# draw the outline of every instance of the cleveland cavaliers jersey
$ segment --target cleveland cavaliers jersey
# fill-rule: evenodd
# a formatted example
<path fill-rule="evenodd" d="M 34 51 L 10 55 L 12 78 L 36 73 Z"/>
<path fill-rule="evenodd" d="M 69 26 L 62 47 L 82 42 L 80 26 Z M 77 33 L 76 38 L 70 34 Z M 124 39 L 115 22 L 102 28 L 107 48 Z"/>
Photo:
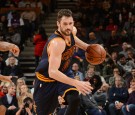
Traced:
<path fill-rule="evenodd" d="M 36 73 L 37 73 L 41 74 L 39 75 L 38 76 L 39 79 L 44 81 L 49 79 L 46 78 L 53 79 L 51 78 L 50 78 L 48 73 L 49 63 L 47 49 L 50 42 L 52 40 L 56 38 L 61 38 L 65 40 L 62 36 L 59 31 L 55 31 L 49 38 L 43 50 L 42 57 L 41 56 L 41 61 L 39 63 L 38 67 L 36 69 Z M 63 51 L 61 59 L 61 64 L 59 70 L 60 71 L 63 73 L 67 72 L 69 70 L 71 62 L 71 60 L 73 56 L 75 49 L 75 43 L 73 35 L 71 33 L 70 38 L 71 36 L 71 41 L 70 45 L 66 44 L 65 50 Z M 58 50 L 60 49 L 55 49 Z"/>

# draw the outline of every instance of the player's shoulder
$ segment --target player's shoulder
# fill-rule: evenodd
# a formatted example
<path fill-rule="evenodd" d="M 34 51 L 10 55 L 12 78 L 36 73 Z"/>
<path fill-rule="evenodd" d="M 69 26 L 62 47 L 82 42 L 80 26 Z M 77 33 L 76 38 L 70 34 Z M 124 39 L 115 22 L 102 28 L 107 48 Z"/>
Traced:
<path fill-rule="evenodd" d="M 56 37 L 54 38 L 49 42 L 49 46 L 57 48 L 60 48 L 65 47 L 65 40 L 63 38 L 59 37 Z"/>

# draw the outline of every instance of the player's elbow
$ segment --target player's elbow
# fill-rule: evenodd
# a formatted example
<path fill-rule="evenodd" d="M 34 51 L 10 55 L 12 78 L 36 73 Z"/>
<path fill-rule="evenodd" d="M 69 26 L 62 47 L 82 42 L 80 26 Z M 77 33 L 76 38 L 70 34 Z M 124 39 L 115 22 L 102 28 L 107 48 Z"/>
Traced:
<path fill-rule="evenodd" d="M 56 70 L 52 69 L 50 69 L 49 72 L 49 76 L 50 78 L 54 78 L 55 79 L 56 74 Z"/>

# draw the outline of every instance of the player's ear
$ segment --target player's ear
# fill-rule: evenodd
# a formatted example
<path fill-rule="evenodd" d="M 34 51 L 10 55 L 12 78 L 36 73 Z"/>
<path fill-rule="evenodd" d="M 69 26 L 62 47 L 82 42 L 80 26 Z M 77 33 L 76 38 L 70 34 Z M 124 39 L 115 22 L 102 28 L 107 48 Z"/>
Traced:
<path fill-rule="evenodd" d="M 59 28 L 60 23 L 61 22 L 57 21 L 57 25 Z"/>

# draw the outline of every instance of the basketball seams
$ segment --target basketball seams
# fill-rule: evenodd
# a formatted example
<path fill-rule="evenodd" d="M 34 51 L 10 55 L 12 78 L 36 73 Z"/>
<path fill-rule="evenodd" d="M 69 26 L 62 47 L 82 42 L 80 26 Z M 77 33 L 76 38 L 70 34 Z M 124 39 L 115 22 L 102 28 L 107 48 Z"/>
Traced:
<path fill-rule="evenodd" d="M 98 44 L 94 44 L 90 46 L 89 45 L 88 49 L 85 54 L 86 58 L 87 61 L 93 65 L 101 64 L 104 60 L 106 56 L 106 52 L 102 46 Z"/>
<path fill-rule="evenodd" d="M 90 46 L 92 50 L 96 52 L 96 53 L 100 55 L 100 53 L 99 53 L 94 49 Z"/>
<path fill-rule="evenodd" d="M 101 53 L 100 57 L 101 55 L 100 62 L 101 64 L 102 60 L 102 51 Z M 100 46 L 100 50 L 101 52 L 101 48 Z"/>

